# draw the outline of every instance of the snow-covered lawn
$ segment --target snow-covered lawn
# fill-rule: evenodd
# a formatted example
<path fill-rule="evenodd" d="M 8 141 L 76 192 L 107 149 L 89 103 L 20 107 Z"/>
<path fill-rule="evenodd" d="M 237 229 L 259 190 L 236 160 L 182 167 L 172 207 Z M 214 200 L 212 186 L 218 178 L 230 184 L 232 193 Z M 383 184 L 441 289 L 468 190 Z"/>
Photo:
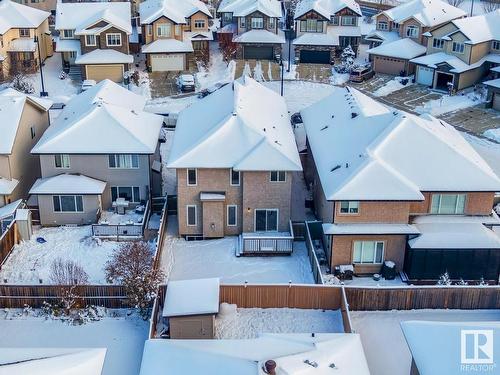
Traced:
<path fill-rule="evenodd" d="M 266 309 L 256 308 L 238 308 L 234 305 L 223 304 L 215 322 L 216 332 L 216 338 L 221 339 L 245 339 L 258 337 L 261 333 L 343 333 L 343 328 L 342 317 L 339 310 L 319 310 L 280 308 L 270 308 Z"/>
<path fill-rule="evenodd" d="M 411 320 L 449 321 L 500 321 L 500 310 L 477 310 L 473 311 L 461 310 L 412 310 L 410 311 L 401 311 L 351 312 L 351 318 L 354 330 L 360 334 L 368 364 L 372 375 L 408 375 L 410 371 L 411 359 L 410 353 L 400 327 L 400 322 Z"/>
<path fill-rule="evenodd" d="M 425 103 L 421 106 L 416 106 L 415 111 L 419 113 L 428 113 L 434 116 L 442 115 L 442 114 L 455 111 L 477 105 L 483 103 L 486 99 L 486 91 L 474 91 L 473 89 L 469 89 L 452 96 L 448 95 L 444 95 L 439 99 L 431 100 Z"/>
<path fill-rule="evenodd" d="M 39 284 L 41 279 L 43 284 L 51 284 L 50 275 L 52 262 L 57 259 L 71 260 L 82 266 L 87 273 L 90 284 L 106 284 L 104 268 L 107 261 L 120 243 L 111 241 L 103 241 L 91 238 L 91 227 L 86 225 L 81 227 L 65 227 L 43 228 L 34 232 L 32 239 L 16 245 L 0 272 L 0 281 L 12 284 Z M 42 244 L 36 241 L 37 237 L 43 237 L 47 242 Z"/>
<path fill-rule="evenodd" d="M 403 88 L 407 87 L 413 84 L 412 82 L 413 76 L 409 76 L 411 77 L 396 77 L 388 82 L 383 86 L 378 89 L 374 92 L 374 96 L 380 97 L 388 95 Z M 406 81 L 406 84 L 401 83 Z"/>
<path fill-rule="evenodd" d="M 149 324 L 136 315 L 127 316 L 120 312 L 121 317 L 106 317 L 99 321 L 93 322 L 78 326 L 73 326 L 61 321 L 29 316 L 13 316 L 12 310 L 3 309 L 0 313 L 0 353 L 2 348 L 103 348 L 107 349 L 102 375 L 137 375 L 139 372 L 144 342 L 147 339 Z"/>
<path fill-rule="evenodd" d="M 483 135 L 486 137 L 496 141 L 500 143 L 500 128 L 495 128 L 497 129 L 490 129 L 484 132 Z"/>
<path fill-rule="evenodd" d="M 127 210 L 125 214 L 118 214 L 114 212 L 110 211 L 102 211 L 99 223 L 105 223 L 118 225 L 118 224 L 141 223 L 145 214 L 140 214 L 135 212 L 135 210 Z"/>

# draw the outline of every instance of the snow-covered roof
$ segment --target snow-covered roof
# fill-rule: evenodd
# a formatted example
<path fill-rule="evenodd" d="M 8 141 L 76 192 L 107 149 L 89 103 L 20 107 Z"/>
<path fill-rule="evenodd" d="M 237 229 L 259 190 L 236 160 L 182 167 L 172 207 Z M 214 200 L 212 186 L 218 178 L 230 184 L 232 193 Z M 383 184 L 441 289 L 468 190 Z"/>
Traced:
<path fill-rule="evenodd" d="M 76 53 L 78 57 L 81 53 L 81 47 L 80 40 L 70 39 L 64 39 L 56 38 L 56 52 L 76 52 Z"/>
<path fill-rule="evenodd" d="M 500 66 L 496 66 L 494 67 L 493 67 L 489 70 L 491 71 L 500 73 Z"/>
<path fill-rule="evenodd" d="M 89 52 L 78 56 L 75 60 L 75 64 L 79 65 L 86 64 L 128 64 L 133 63 L 133 56 L 121 52 L 113 49 L 96 49 Z"/>
<path fill-rule="evenodd" d="M 382 14 L 385 14 L 388 18 L 397 23 L 402 23 L 408 19 L 413 18 L 419 22 L 423 27 L 433 27 L 460 17 L 466 16 L 466 12 L 449 4 L 445 1 L 439 0 L 411 0 L 388 10 L 383 11 Z"/>
<path fill-rule="evenodd" d="M 102 373 L 106 352 L 106 348 L 2 348 L 2 354 L 0 357 L 0 374 L 22 374 L 51 375 L 55 374 L 62 375 L 99 375 Z"/>
<path fill-rule="evenodd" d="M 359 235 L 371 235 L 375 234 L 379 235 L 386 234 L 416 234 L 420 233 L 416 226 L 408 224 L 396 224 L 376 223 L 362 224 L 354 223 L 338 224 L 327 223 L 323 224 L 323 234 L 334 235 L 350 235 L 354 234 Z"/>
<path fill-rule="evenodd" d="M 38 178 L 30 189 L 29 194 L 41 195 L 50 194 L 102 194 L 106 186 L 106 182 L 78 174 L 68 174 L 65 173 L 55 176 L 43 178 Z"/>
<path fill-rule="evenodd" d="M 199 0 L 148 0 L 141 3 L 139 7 L 139 11 L 141 20 L 141 24 L 150 24 L 161 17 L 165 17 L 178 24 L 186 24 L 186 19 L 199 12 L 206 14 L 209 17 L 213 17 L 212 16 L 206 4 Z"/>
<path fill-rule="evenodd" d="M 11 88 L 8 88 L 0 91 L 0 154 L 10 154 L 14 145 L 16 137 L 21 120 L 22 113 L 27 102 L 33 105 L 41 111 L 48 111 L 52 104 L 51 100 L 39 98 L 19 92 Z"/>
<path fill-rule="evenodd" d="M 188 280 L 170 281 L 166 290 L 165 303 L 162 315 L 165 317 L 186 316 L 193 315 L 214 314 L 219 312 L 219 300 L 220 282 L 218 278 L 211 278 L 209 279 L 196 279 Z"/>
<path fill-rule="evenodd" d="M 0 219 L 3 219 L 9 216 L 13 216 L 16 211 L 21 204 L 22 203 L 22 199 L 20 199 L 13 202 L 2 207 L 0 207 Z"/>
<path fill-rule="evenodd" d="M 0 176 L 0 195 L 11 195 L 14 190 L 19 183 L 20 182 L 16 179 L 7 179 Z"/>
<path fill-rule="evenodd" d="M 495 11 L 481 15 L 458 19 L 452 21 L 455 26 L 469 39 L 470 43 L 475 44 L 493 40 L 500 40 L 500 9 L 495 10 Z"/>
<path fill-rule="evenodd" d="M 437 65 L 445 63 L 451 66 L 450 72 L 457 73 L 461 73 L 482 66 L 485 62 L 500 63 L 500 54 L 488 54 L 484 56 L 479 60 L 473 64 L 469 65 L 457 57 L 453 55 L 448 54 L 444 52 L 437 52 L 437 53 L 426 55 L 412 59 L 411 62 L 416 64 L 425 65 L 431 68 L 437 68 Z"/>
<path fill-rule="evenodd" d="M 0 35 L 5 33 L 12 28 L 37 28 L 50 16 L 49 12 L 44 11 L 28 6 L 26 6 L 10 0 L 2 0 L 0 3 Z"/>
<path fill-rule="evenodd" d="M 248 77 L 245 77 L 225 86 L 182 111 L 179 116 L 168 163 L 169 168 L 232 168 L 236 170 L 255 171 L 283 170 L 288 171 L 302 171 L 299 157 L 289 119 L 286 103 L 278 94 Z"/>
<path fill-rule="evenodd" d="M 146 45 L 142 45 L 142 53 L 167 53 L 178 52 L 176 53 L 183 52 L 193 52 L 193 48 L 191 42 L 184 42 L 171 38 L 169 39 L 158 39 Z"/>
<path fill-rule="evenodd" d="M 333 30 L 333 28 L 329 28 L 326 33 L 304 33 L 292 41 L 292 45 L 310 45 L 335 46 L 339 45 L 339 39 L 337 34 L 333 34 L 328 31 Z"/>
<path fill-rule="evenodd" d="M 363 16 L 359 4 L 354 0 L 300 0 L 298 3 L 294 14 L 296 19 L 302 16 L 310 11 L 314 11 L 318 13 L 324 17 L 329 20 L 333 16 L 338 12 L 346 8 L 356 13 L 360 16 Z"/>
<path fill-rule="evenodd" d="M 274 17 L 278 18 L 282 16 L 281 3 L 277 0 L 222 0 L 219 5 L 217 12 L 222 12 L 233 13 L 233 17 L 243 17 L 257 11 L 262 13 L 270 17 Z"/>
<path fill-rule="evenodd" d="M 281 34 L 276 34 L 266 30 L 262 29 L 253 29 L 238 35 L 233 38 L 233 42 L 240 43 L 274 43 L 281 44 L 285 43 L 285 37 Z"/>
<path fill-rule="evenodd" d="M 377 30 L 375 29 L 368 33 L 365 38 L 366 40 L 377 41 L 383 41 L 383 43 L 390 42 L 400 39 L 399 33 L 396 31 L 385 31 Z"/>
<path fill-rule="evenodd" d="M 109 80 L 103 80 L 86 91 L 72 98 L 54 122 L 45 132 L 31 152 L 37 154 L 65 153 L 70 154 L 90 154 L 123 153 L 150 154 L 154 153 L 158 143 L 158 139 L 163 120 L 162 116 L 144 112 L 145 101 L 144 97 L 133 93 L 121 86 Z"/>
<path fill-rule="evenodd" d="M 183 37 L 184 41 L 192 41 L 203 40 L 212 41 L 213 39 L 213 32 L 211 31 L 201 32 L 194 31 L 190 32 L 185 32 L 183 33 Z"/>
<path fill-rule="evenodd" d="M 500 88 L 500 78 L 498 79 L 497 79 L 485 81 L 482 83 L 485 85 L 496 88 Z"/>
<path fill-rule="evenodd" d="M 34 40 L 35 39 L 27 38 L 18 38 L 10 41 L 8 46 L 7 49 L 8 51 L 17 52 L 32 52 L 36 51 L 36 44 Z"/>
<path fill-rule="evenodd" d="M 342 88 L 336 87 L 332 94 L 307 108 L 301 111 L 309 143 L 316 165 L 325 195 L 328 200 L 424 200 L 421 191 L 500 191 L 500 180 L 466 140 L 451 126 L 429 115 L 416 116 L 408 113 L 391 109 L 352 88 Z"/>
<path fill-rule="evenodd" d="M 192 375 L 198 374 L 211 375 L 230 374 L 247 375 L 264 375 L 263 365 L 268 360 L 273 360 L 277 363 L 276 374 L 292 374 L 313 375 L 328 374 L 345 375 L 349 374 L 364 375 L 370 375 L 359 334 L 327 333 L 317 333 L 313 336 L 309 333 L 302 334 L 265 334 L 253 339 L 191 340 L 146 340 L 142 361 L 140 375 L 171 374 L 179 374 Z M 318 366 L 313 366 L 305 362 L 307 360 L 311 363 L 315 362 Z"/>
<path fill-rule="evenodd" d="M 131 9 L 130 2 L 64 2 L 58 0 L 56 10 L 56 19 L 55 30 L 71 29 L 76 30 L 77 34 L 82 33 L 87 29 L 103 21 L 129 34 L 132 32 L 131 17 Z M 97 28 L 94 33 L 99 34 L 101 28 Z"/>
<path fill-rule="evenodd" d="M 376 47 L 367 50 L 368 54 L 399 58 L 408 60 L 424 54 L 426 53 L 427 48 L 409 38 L 396 39 L 398 40 L 383 43 Z"/>

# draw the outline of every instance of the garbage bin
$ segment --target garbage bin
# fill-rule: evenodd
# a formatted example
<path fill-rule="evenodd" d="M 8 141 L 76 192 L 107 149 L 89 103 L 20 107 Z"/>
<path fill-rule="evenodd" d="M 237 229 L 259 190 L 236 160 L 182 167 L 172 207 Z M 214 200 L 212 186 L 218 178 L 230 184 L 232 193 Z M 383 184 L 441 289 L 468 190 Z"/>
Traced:
<path fill-rule="evenodd" d="M 395 263 L 391 261 L 385 261 L 383 265 L 381 273 L 383 277 L 387 280 L 394 280 L 396 276 L 396 270 Z"/>

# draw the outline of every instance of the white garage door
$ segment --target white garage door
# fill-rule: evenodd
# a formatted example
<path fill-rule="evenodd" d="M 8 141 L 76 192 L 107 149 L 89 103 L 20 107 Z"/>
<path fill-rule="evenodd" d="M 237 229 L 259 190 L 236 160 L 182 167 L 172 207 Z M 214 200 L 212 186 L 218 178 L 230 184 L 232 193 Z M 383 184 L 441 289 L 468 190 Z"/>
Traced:
<path fill-rule="evenodd" d="M 434 69 L 421 66 L 417 66 L 417 73 L 416 82 L 427 86 L 432 86 L 433 82 L 434 73 Z"/>
<path fill-rule="evenodd" d="M 184 62 L 184 54 L 152 54 L 151 57 L 151 67 L 152 71 L 181 71 L 185 69 Z"/>

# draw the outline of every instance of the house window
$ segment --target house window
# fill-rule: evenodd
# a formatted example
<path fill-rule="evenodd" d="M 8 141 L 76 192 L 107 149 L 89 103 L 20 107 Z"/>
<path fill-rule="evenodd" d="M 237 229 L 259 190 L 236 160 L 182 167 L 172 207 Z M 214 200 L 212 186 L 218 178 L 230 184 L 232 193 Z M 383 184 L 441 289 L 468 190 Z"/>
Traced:
<path fill-rule="evenodd" d="M 232 13 L 223 13 L 223 21 L 226 23 L 231 23 L 233 19 L 233 17 Z"/>
<path fill-rule="evenodd" d="M 82 196 L 78 195 L 54 195 L 53 200 L 54 212 L 83 212 L 83 201 Z"/>
<path fill-rule="evenodd" d="M 270 181 L 273 182 L 285 182 L 286 180 L 286 172 L 284 171 L 271 171 L 270 174 Z"/>
<path fill-rule="evenodd" d="M 259 232 L 272 231 L 278 231 L 278 215 L 279 209 L 255 209 L 255 231 Z"/>
<path fill-rule="evenodd" d="M 275 19 L 273 18 L 269 18 L 268 25 L 268 29 L 274 29 L 275 27 Z"/>
<path fill-rule="evenodd" d="M 464 214 L 465 208 L 466 194 L 433 194 L 431 204 L 431 214 Z"/>
<path fill-rule="evenodd" d="M 107 47 L 108 46 L 120 46 L 122 45 L 121 34 L 117 33 L 109 33 L 111 34 L 106 34 Z"/>
<path fill-rule="evenodd" d="M 69 51 L 71 52 L 67 52 L 68 56 L 68 58 L 73 59 L 75 59 L 77 55 L 76 51 Z"/>
<path fill-rule="evenodd" d="M 340 204 L 340 213 L 352 214 L 356 214 L 359 213 L 359 202 L 357 201 L 341 201 Z"/>
<path fill-rule="evenodd" d="M 245 17 L 240 17 L 239 20 L 240 28 L 245 28 L 246 26 Z"/>
<path fill-rule="evenodd" d="M 262 17 L 252 17 L 251 20 L 251 28 L 254 29 L 262 29 L 264 25 L 264 21 Z"/>
<path fill-rule="evenodd" d="M 149 37 L 150 36 L 152 35 L 152 31 L 153 29 L 152 25 L 146 25 L 146 33 Z"/>
<path fill-rule="evenodd" d="M 194 27 L 197 28 L 205 28 L 205 20 L 195 20 L 194 23 Z"/>
<path fill-rule="evenodd" d="M 157 36 L 160 37 L 170 37 L 171 35 L 171 24 L 159 24 L 161 25 L 157 25 Z"/>
<path fill-rule="evenodd" d="M 380 241 L 354 241 L 353 263 L 362 264 L 381 264 L 383 260 L 384 246 L 384 242 Z"/>
<path fill-rule="evenodd" d="M 74 30 L 70 29 L 72 30 L 65 29 L 67 30 L 63 30 L 63 38 L 66 39 L 70 39 L 74 38 Z"/>
<path fill-rule="evenodd" d="M 439 49 L 443 49 L 444 45 L 444 41 L 445 40 L 441 39 L 434 38 L 433 41 L 433 48 Z"/>
<path fill-rule="evenodd" d="M 112 201 L 116 201 L 117 198 L 123 198 L 129 202 L 138 203 L 140 202 L 140 191 L 139 187 L 129 186 L 130 187 L 122 186 L 112 186 L 111 189 L 111 195 Z"/>
<path fill-rule="evenodd" d="M 230 181 L 230 185 L 233 186 L 239 186 L 240 184 L 240 172 L 238 171 L 234 171 L 232 168 L 230 171 L 230 177 L 231 177 Z"/>
<path fill-rule="evenodd" d="M 187 169 L 187 185 L 190 186 L 196 186 L 197 184 L 197 169 Z"/>
<path fill-rule="evenodd" d="M 355 26 L 356 24 L 356 18 L 352 16 L 343 16 L 341 20 L 341 24 L 344 26 Z"/>
<path fill-rule="evenodd" d="M 408 25 L 406 29 L 406 36 L 412 38 L 417 38 L 419 33 L 419 29 L 418 27 L 413 25 Z"/>
<path fill-rule="evenodd" d="M 180 25 L 175 25 L 175 30 L 174 28 L 175 34 L 176 35 L 180 36 L 181 34 L 181 29 Z"/>
<path fill-rule="evenodd" d="M 36 135 L 35 131 L 35 127 L 33 126 L 31 126 L 30 131 L 31 135 L 31 139 L 34 139 Z"/>
<path fill-rule="evenodd" d="M 70 156 L 67 154 L 58 154 L 56 155 L 55 156 L 55 167 L 58 168 L 63 168 L 67 169 L 70 168 Z"/>
<path fill-rule="evenodd" d="M 339 16 L 332 16 L 331 19 L 332 24 L 335 25 L 339 25 Z"/>
<path fill-rule="evenodd" d="M 22 37 L 30 37 L 30 30 L 27 28 L 22 28 L 20 29 L 19 30 L 19 36 Z"/>
<path fill-rule="evenodd" d="M 139 168 L 139 162 L 138 155 L 134 154 L 110 154 L 109 157 L 109 168 L 126 169 L 134 169 Z"/>
<path fill-rule="evenodd" d="M 399 23 L 393 22 L 391 22 L 392 28 L 393 29 L 399 29 L 399 25 L 400 27 Z"/>
<path fill-rule="evenodd" d="M 500 41 L 492 41 L 492 49 L 495 50 L 500 50 Z"/>
<path fill-rule="evenodd" d="M 323 32 L 323 23 L 324 22 L 313 19 L 307 19 L 309 20 L 301 21 L 301 31 L 306 32 Z"/>
<path fill-rule="evenodd" d="M 235 205 L 228 205 L 227 208 L 227 226 L 237 226 L 237 206 Z"/>
<path fill-rule="evenodd" d="M 464 52 L 464 44 L 462 43 L 457 42 L 453 42 L 452 47 L 452 51 L 456 53 L 463 54 Z"/>
<path fill-rule="evenodd" d="M 187 225 L 190 226 L 196 226 L 197 224 L 197 207 L 194 205 L 187 205 Z"/>
<path fill-rule="evenodd" d="M 380 30 L 388 30 L 388 23 L 385 21 L 379 21 L 377 24 L 377 29 Z"/>
<path fill-rule="evenodd" d="M 85 39 L 86 46 L 96 46 L 96 36 L 94 35 L 87 35 L 86 34 Z"/>

